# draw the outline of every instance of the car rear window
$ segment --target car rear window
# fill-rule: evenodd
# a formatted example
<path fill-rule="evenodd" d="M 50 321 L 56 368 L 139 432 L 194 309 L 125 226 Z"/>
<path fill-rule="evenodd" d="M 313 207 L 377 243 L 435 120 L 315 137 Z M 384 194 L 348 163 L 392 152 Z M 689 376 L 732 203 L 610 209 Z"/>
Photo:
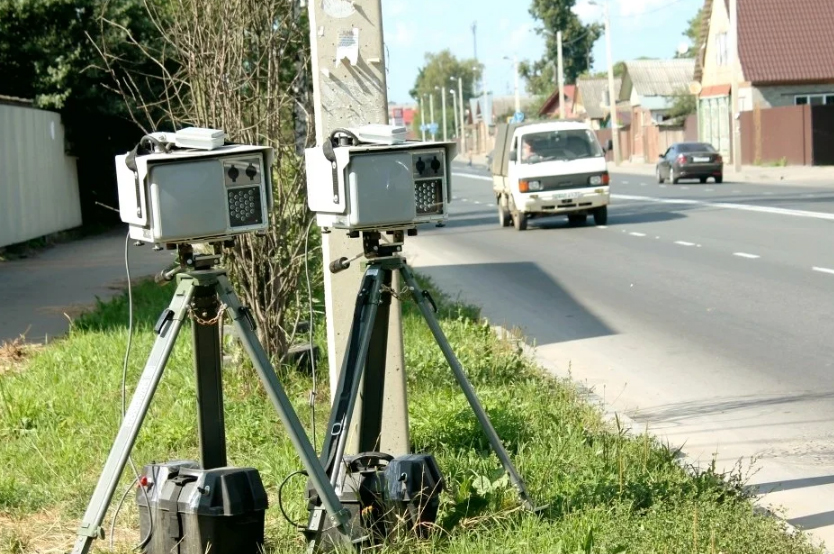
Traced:
<path fill-rule="evenodd" d="M 684 144 L 679 144 L 677 148 L 678 152 L 684 153 L 699 152 L 704 152 L 715 153 L 716 149 L 709 144 L 705 143 L 686 143 Z"/>

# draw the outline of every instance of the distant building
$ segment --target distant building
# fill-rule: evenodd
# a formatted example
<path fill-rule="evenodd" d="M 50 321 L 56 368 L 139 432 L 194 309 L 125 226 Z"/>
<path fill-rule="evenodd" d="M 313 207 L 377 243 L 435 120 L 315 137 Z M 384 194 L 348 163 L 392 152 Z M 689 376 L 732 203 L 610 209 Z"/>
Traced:
<path fill-rule="evenodd" d="M 576 95 L 576 85 L 564 85 L 564 98 L 560 100 L 558 86 L 543 104 L 538 111 L 539 116 L 545 118 L 559 118 L 563 105 L 565 110 L 565 118 L 575 118 L 575 114 L 574 107 Z"/>
<path fill-rule="evenodd" d="M 739 83 L 739 108 L 740 112 L 753 111 L 756 106 L 763 109 L 796 105 L 834 105 L 834 0 L 738 0 L 738 48 L 739 62 L 736 67 Z M 731 150 L 731 111 L 732 60 L 729 37 L 730 25 L 728 0 L 705 0 L 706 17 L 702 27 L 700 55 L 697 61 L 694 78 L 700 85 L 699 99 L 701 140 L 709 142 L 727 156 Z"/>
<path fill-rule="evenodd" d="M 607 78 L 598 78 L 582 77 L 577 80 L 573 109 L 575 116 L 583 118 L 595 130 L 606 128 L 610 117 L 609 84 Z M 615 97 L 619 96 L 623 80 L 617 77 L 614 81 L 615 89 Z M 630 121 L 630 108 L 627 104 L 621 109 L 628 113 L 628 121 Z M 621 114 L 618 123 L 622 128 L 625 114 Z"/>

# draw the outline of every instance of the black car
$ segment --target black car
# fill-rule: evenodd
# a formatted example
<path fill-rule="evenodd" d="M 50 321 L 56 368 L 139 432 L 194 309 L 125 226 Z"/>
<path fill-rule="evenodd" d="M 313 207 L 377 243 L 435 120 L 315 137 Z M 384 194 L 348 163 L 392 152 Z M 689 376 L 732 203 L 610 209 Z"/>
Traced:
<path fill-rule="evenodd" d="M 682 179 L 698 179 L 702 183 L 706 183 L 708 178 L 713 177 L 716 183 L 723 183 L 723 158 L 713 146 L 707 143 L 693 142 L 673 144 L 660 158 L 657 164 L 656 171 L 658 183 L 663 183 L 668 180 L 676 184 Z"/>

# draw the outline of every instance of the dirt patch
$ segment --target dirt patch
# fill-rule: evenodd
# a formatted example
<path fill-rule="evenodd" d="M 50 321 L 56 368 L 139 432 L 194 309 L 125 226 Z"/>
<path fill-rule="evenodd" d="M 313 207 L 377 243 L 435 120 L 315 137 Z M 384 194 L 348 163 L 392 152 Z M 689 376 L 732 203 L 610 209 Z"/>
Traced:
<path fill-rule="evenodd" d="M 72 549 L 77 537 L 76 533 L 79 522 L 66 519 L 58 510 L 49 510 L 43 512 L 21 516 L 0 515 L 0 552 L 11 554 L 64 554 Z M 114 531 L 114 552 L 128 552 L 137 540 L 137 531 L 127 528 L 117 527 Z M 104 551 L 109 543 L 109 537 L 94 542 L 94 546 Z"/>
<path fill-rule="evenodd" d="M 0 374 L 15 368 L 23 362 L 35 349 L 39 348 L 39 345 L 27 343 L 25 335 L 21 336 L 13 340 L 0 344 Z"/>

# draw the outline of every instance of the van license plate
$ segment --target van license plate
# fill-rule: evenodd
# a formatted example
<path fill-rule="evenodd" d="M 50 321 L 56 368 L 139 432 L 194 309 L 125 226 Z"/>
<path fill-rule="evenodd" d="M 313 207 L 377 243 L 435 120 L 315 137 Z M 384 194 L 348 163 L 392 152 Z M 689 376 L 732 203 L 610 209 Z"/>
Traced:
<path fill-rule="evenodd" d="M 567 193 L 558 193 L 556 196 L 557 199 L 571 199 L 579 197 L 581 193 L 577 192 L 571 192 Z"/>

